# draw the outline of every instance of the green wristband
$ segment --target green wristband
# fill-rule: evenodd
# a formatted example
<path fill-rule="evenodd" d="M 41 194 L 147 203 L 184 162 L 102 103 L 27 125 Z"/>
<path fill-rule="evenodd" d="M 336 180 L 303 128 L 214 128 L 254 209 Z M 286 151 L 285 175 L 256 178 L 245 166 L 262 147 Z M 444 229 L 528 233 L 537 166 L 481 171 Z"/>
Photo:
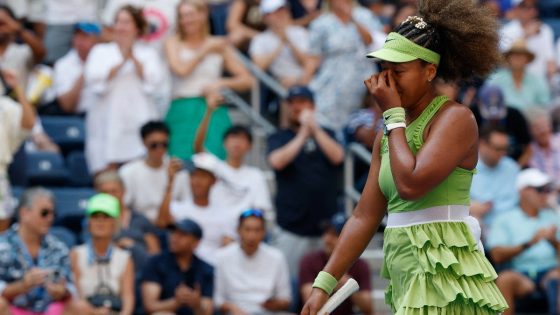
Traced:
<path fill-rule="evenodd" d="M 406 121 L 406 116 L 404 108 L 400 107 L 394 107 L 396 108 L 391 108 L 383 112 L 382 116 L 383 116 L 385 126 L 386 125 L 398 123 L 405 123 Z"/>
<path fill-rule="evenodd" d="M 338 282 L 336 278 L 327 272 L 321 271 L 317 276 L 312 286 L 314 288 L 318 288 L 324 291 L 330 296 L 332 293 L 335 287 L 337 286 Z"/>

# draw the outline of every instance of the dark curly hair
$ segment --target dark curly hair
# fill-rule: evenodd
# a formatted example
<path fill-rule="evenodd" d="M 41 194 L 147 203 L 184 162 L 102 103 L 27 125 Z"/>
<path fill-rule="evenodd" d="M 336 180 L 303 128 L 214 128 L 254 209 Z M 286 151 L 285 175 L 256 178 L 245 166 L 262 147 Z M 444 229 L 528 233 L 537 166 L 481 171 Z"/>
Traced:
<path fill-rule="evenodd" d="M 419 15 L 428 25 L 423 28 L 416 27 L 419 19 L 409 19 L 393 30 L 419 45 L 441 54 L 441 59 L 438 69 L 437 76 L 446 81 L 466 80 L 474 76 L 486 77 L 500 62 L 502 57 L 498 48 L 498 23 L 496 18 L 485 8 L 477 6 L 472 0 L 419 0 Z"/>
<path fill-rule="evenodd" d="M 142 36 L 148 33 L 148 28 L 149 26 L 147 21 L 144 16 L 142 8 L 138 8 L 134 6 L 130 5 L 125 5 L 118 10 L 117 14 L 122 11 L 128 12 L 131 16 L 136 27 L 139 33 L 139 36 Z"/>

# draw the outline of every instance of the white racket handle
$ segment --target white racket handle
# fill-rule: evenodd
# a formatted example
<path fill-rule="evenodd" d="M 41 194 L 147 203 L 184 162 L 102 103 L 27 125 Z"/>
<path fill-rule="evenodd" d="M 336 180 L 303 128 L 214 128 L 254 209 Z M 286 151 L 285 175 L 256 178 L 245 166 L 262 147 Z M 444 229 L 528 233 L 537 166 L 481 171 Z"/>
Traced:
<path fill-rule="evenodd" d="M 323 315 L 332 313 L 340 304 L 354 293 L 359 290 L 359 286 L 357 282 L 353 278 L 349 278 L 344 285 L 329 298 L 323 307 L 319 310 L 318 315 Z"/>

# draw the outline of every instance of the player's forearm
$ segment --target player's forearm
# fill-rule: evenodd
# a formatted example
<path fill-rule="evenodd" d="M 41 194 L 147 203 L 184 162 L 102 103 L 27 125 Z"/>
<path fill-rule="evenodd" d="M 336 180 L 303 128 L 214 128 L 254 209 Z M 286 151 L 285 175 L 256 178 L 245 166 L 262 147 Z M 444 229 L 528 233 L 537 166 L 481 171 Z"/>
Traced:
<path fill-rule="evenodd" d="M 429 190 L 421 184 L 423 184 L 420 178 L 415 175 L 416 158 L 408 146 L 404 128 L 398 128 L 391 131 L 389 135 L 389 149 L 391 169 L 398 192 L 401 198 L 408 200 L 416 199 Z"/>

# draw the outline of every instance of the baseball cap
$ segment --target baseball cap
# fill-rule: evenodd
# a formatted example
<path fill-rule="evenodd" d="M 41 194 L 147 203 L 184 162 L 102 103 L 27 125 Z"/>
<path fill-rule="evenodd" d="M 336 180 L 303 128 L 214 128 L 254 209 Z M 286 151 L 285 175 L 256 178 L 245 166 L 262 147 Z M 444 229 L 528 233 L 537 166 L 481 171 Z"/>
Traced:
<path fill-rule="evenodd" d="M 325 230 L 329 229 L 333 229 L 337 234 L 340 234 L 344 226 L 347 221 L 347 217 L 346 216 L 343 212 L 339 212 L 339 213 L 334 214 L 330 220 L 325 226 Z"/>
<path fill-rule="evenodd" d="M 281 8 L 286 6 L 286 1 L 284 0 L 262 0 L 259 7 L 260 12 L 264 15 L 267 14 L 272 13 L 276 11 Z"/>
<path fill-rule="evenodd" d="M 541 187 L 546 186 L 552 183 L 551 179 L 549 176 L 538 169 L 534 168 L 530 168 L 521 171 L 517 177 L 516 184 L 517 190 L 521 190 L 528 187 L 537 188 Z"/>
<path fill-rule="evenodd" d="M 83 32 L 89 35 L 99 36 L 101 33 L 101 28 L 98 23 L 91 22 L 87 22 L 83 21 L 85 22 L 79 22 L 74 25 L 74 30 Z"/>
<path fill-rule="evenodd" d="M 196 239 L 201 239 L 203 235 L 203 233 L 202 229 L 199 224 L 192 220 L 187 218 L 175 223 L 168 226 L 168 230 L 169 229 L 173 231 L 179 231 L 184 233 L 193 235 Z"/>
<path fill-rule="evenodd" d="M 190 160 L 184 162 L 185 167 L 190 173 L 197 169 L 201 169 L 210 172 L 216 176 L 220 161 L 211 153 L 202 152 L 193 155 Z"/>
<path fill-rule="evenodd" d="M 504 97 L 502 90 L 498 86 L 490 85 L 484 85 L 479 92 L 479 107 L 481 116 L 485 119 L 490 120 L 499 120 L 505 118 L 507 114 L 507 109 L 505 104 Z"/>
<path fill-rule="evenodd" d="M 115 218 L 120 215 L 120 205 L 119 200 L 111 195 L 104 193 L 99 193 L 90 198 L 87 203 L 86 211 L 86 215 L 89 216 L 93 215 L 95 213 L 102 213 L 107 215 L 110 217 Z"/>
<path fill-rule="evenodd" d="M 312 91 L 306 86 L 297 85 L 292 87 L 288 90 L 287 100 L 289 100 L 296 97 L 303 97 L 308 99 L 312 101 L 313 103 L 314 99 L 314 95 Z"/>

